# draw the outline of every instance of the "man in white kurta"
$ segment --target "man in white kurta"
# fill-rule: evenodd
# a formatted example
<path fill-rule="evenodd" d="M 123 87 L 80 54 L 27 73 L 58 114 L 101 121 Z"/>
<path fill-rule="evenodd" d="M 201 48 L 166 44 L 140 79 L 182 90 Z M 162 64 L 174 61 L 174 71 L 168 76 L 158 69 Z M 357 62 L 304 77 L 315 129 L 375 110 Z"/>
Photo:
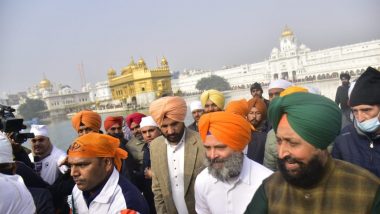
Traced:
<path fill-rule="evenodd" d="M 59 149 L 52 144 L 48 135 L 47 125 L 32 125 L 30 132 L 34 133 L 35 137 L 30 140 L 31 142 L 32 153 L 28 155 L 31 160 L 35 165 L 35 170 L 41 177 L 45 181 L 50 184 L 53 184 L 58 177 L 60 173 L 64 173 L 67 169 L 66 165 L 60 167 L 61 162 L 65 159 L 66 155 L 63 151 Z"/>
<path fill-rule="evenodd" d="M 272 174 L 272 171 L 257 163 L 247 158 L 242 152 L 244 148 L 250 141 L 250 126 L 247 120 L 240 115 L 228 112 L 214 112 L 202 116 L 199 123 L 199 130 L 206 152 L 206 159 L 205 163 L 207 167 L 196 177 L 195 188 L 196 211 L 200 214 L 213 213 L 240 214 L 244 212 L 254 194 L 265 178 Z"/>

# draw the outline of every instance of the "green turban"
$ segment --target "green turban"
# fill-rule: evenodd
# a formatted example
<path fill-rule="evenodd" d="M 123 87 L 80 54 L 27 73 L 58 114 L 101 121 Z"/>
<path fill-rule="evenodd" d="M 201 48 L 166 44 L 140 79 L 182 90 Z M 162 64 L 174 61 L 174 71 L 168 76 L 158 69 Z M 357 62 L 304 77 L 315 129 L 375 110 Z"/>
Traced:
<path fill-rule="evenodd" d="M 294 93 L 282 97 L 278 97 L 271 101 L 269 108 L 269 119 L 272 123 L 276 133 L 281 116 L 286 113 L 290 125 L 294 131 L 306 141 L 318 148 L 322 149 L 326 149 L 331 142 L 339 135 L 341 127 L 341 121 L 342 115 L 340 110 L 336 103 L 325 97 L 319 95 L 308 93 Z"/>

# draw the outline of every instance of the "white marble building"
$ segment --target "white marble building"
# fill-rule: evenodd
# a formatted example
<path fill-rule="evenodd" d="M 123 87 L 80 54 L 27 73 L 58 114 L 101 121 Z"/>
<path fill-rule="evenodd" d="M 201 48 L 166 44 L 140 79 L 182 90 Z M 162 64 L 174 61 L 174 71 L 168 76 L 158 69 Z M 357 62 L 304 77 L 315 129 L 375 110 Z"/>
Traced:
<path fill-rule="evenodd" d="M 82 91 L 88 91 L 89 93 L 90 100 L 93 102 L 97 102 L 108 101 L 112 100 L 111 88 L 110 90 L 108 79 L 107 81 L 103 81 L 95 83 L 95 85 L 88 84 Z"/>
<path fill-rule="evenodd" d="M 263 83 L 265 85 L 271 81 L 277 79 L 286 79 L 290 81 L 302 83 L 305 82 L 316 82 L 339 78 L 339 74 L 345 72 L 350 73 L 354 79 L 364 71 L 369 65 L 380 70 L 380 40 L 371 41 L 321 50 L 313 51 L 304 44 L 299 45 L 294 34 L 287 26 L 282 33 L 280 39 L 280 47 L 273 48 L 268 59 L 262 62 L 250 64 L 246 64 L 230 68 L 223 69 L 210 72 L 201 72 L 190 75 L 180 75 L 177 81 L 178 87 L 181 91 L 192 92 L 196 92 L 195 84 L 203 77 L 211 75 L 211 73 L 225 78 L 230 83 L 231 87 L 244 86 L 248 86 L 255 82 Z"/>

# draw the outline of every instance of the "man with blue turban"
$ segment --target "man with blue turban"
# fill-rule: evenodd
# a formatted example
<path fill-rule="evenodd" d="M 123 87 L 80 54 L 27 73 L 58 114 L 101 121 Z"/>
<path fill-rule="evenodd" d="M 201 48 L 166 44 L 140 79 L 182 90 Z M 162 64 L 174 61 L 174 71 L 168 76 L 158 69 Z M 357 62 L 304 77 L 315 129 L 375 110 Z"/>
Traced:
<path fill-rule="evenodd" d="M 278 171 L 264 181 L 255 194 L 245 212 L 258 214 L 265 213 L 380 213 L 380 179 L 366 170 L 352 164 L 331 158 L 327 150 L 328 145 L 339 135 L 342 115 L 338 106 L 331 100 L 325 97 L 289 88 L 272 101 L 269 107 L 269 118 L 273 125 L 277 140 L 278 162 Z"/>

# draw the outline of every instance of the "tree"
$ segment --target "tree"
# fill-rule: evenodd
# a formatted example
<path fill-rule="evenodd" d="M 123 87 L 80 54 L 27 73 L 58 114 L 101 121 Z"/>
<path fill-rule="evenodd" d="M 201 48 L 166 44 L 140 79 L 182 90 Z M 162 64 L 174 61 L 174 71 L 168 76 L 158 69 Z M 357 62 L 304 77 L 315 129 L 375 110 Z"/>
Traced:
<path fill-rule="evenodd" d="M 196 88 L 201 91 L 206 90 L 213 89 L 221 91 L 230 90 L 231 90 L 230 84 L 229 84 L 227 80 L 222 77 L 215 75 L 211 75 L 210 77 L 206 77 L 199 80 L 196 85 Z"/>
<path fill-rule="evenodd" d="M 30 120 L 32 119 L 40 116 L 40 112 L 45 110 L 47 109 L 46 105 L 44 101 L 39 99 L 26 99 L 26 102 L 20 105 L 18 109 L 19 114 L 26 120 Z"/>

